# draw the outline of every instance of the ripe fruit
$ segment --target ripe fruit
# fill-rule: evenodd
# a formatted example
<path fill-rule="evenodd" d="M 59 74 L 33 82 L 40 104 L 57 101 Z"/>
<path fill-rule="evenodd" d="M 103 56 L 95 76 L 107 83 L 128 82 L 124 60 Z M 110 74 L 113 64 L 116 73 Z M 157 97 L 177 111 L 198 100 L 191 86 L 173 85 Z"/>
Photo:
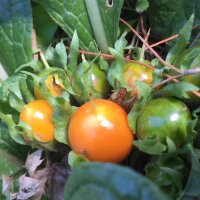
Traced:
<path fill-rule="evenodd" d="M 127 115 L 125 111 L 117 104 L 111 101 L 102 99 L 98 99 L 90 101 L 84 104 L 75 112 L 70 121 L 69 128 L 69 139 L 72 149 L 79 154 L 83 154 L 87 158 L 92 161 L 111 162 L 121 162 L 126 158 L 130 151 L 132 147 L 133 134 L 130 129 L 128 124 Z"/>
<path fill-rule="evenodd" d="M 46 86 L 50 93 L 53 97 L 58 96 L 61 94 L 64 88 L 64 86 L 60 80 L 59 81 L 58 74 L 53 74 L 55 75 L 49 75 L 45 81 L 44 82 Z M 35 95 L 37 99 L 44 99 L 42 92 L 40 88 L 40 87 L 35 86 L 34 89 L 34 95 Z"/>
<path fill-rule="evenodd" d="M 123 68 L 125 83 L 132 88 L 133 88 L 133 92 L 136 88 L 135 83 L 136 80 L 146 82 L 144 83 L 151 84 L 153 80 L 152 69 L 149 68 L 140 64 L 135 63 L 131 62 L 124 64 Z M 150 62 L 145 60 L 144 63 L 150 65 L 152 64 Z"/>
<path fill-rule="evenodd" d="M 20 114 L 20 119 L 23 123 L 24 122 L 32 128 L 33 136 L 32 135 L 33 138 L 42 142 L 49 142 L 54 140 L 54 126 L 52 122 L 51 123 L 51 118 L 53 113 L 53 109 L 52 108 L 46 100 L 35 100 L 25 105 L 22 110 Z M 27 138 L 28 140 L 32 140 L 32 138 Z"/>
<path fill-rule="evenodd" d="M 179 145 L 183 144 L 186 140 L 187 134 L 187 125 L 188 123 L 191 119 L 191 114 L 189 110 L 185 104 L 179 100 L 172 98 L 158 98 L 153 100 L 152 100 L 145 105 L 142 110 L 137 120 L 137 126 L 136 133 L 139 137 L 141 139 L 149 139 L 155 137 L 156 137 L 158 141 L 165 144 L 166 142 L 166 137 L 170 137 L 178 147 Z"/>

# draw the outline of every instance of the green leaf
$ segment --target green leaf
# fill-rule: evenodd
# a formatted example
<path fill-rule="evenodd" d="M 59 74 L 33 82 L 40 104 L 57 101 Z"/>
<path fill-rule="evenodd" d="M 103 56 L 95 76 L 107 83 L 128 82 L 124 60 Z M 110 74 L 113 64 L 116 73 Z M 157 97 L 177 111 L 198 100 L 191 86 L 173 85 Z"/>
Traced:
<path fill-rule="evenodd" d="M 26 157 L 31 148 L 29 146 L 25 145 L 20 145 L 20 144 L 15 142 L 12 138 L 8 128 L 2 123 L 0 125 L 0 148 L 3 152 L 3 150 L 12 155 L 16 157 L 21 160 L 27 159 L 26 158 Z"/>
<path fill-rule="evenodd" d="M 80 0 L 75 1 L 71 0 L 33 0 L 39 3 L 44 7 L 55 22 L 72 38 L 74 32 L 76 29 L 80 42 L 80 48 L 88 51 L 97 52 L 98 50 L 96 43 L 98 44 L 100 51 L 104 52 L 108 50 L 108 46 L 113 47 L 117 36 L 119 19 L 121 10 L 123 4 L 123 0 L 121 1 L 113 1 L 113 3 L 110 7 L 107 0 L 93 1 L 92 2 Z"/>
<path fill-rule="evenodd" d="M 72 172 L 69 176 L 67 182 L 65 186 L 64 199 L 67 200 L 83 200 L 81 199 L 93 200 L 95 195 L 95 200 L 111 200 L 115 199 L 120 200 L 146 200 L 148 197 L 148 200 L 163 200 L 168 199 L 154 184 L 147 179 L 136 172 L 128 168 L 112 164 L 88 163 L 81 163 L 73 168 Z"/>
<path fill-rule="evenodd" d="M 49 45 L 52 41 L 54 35 L 56 31 L 58 26 L 57 25 L 50 17 L 44 8 L 40 5 L 35 3 L 34 5 L 34 2 L 32 8 L 33 18 L 34 28 L 36 32 L 37 38 L 37 47 L 41 49 L 43 49 Z"/>
<path fill-rule="evenodd" d="M 69 58 L 69 62 L 68 67 L 74 75 L 76 73 L 78 65 L 77 62 L 78 62 L 79 50 L 79 40 L 76 30 L 73 34 L 72 40 L 70 45 Z"/>
<path fill-rule="evenodd" d="M 148 154 L 155 155 L 161 155 L 165 150 L 166 152 L 167 146 L 157 141 L 159 140 L 155 139 L 150 139 L 140 140 L 141 139 L 133 141 L 133 143 L 139 150 Z"/>
<path fill-rule="evenodd" d="M 136 10 L 138 13 L 142 13 L 143 12 L 149 7 L 149 3 L 148 0 L 137 0 L 136 6 Z"/>
<path fill-rule="evenodd" d="M 82 49 L 93 51 L 97 51 L 96 45 L 95 45 L 93 33 L 88 16 L 86 8 L 85 3 L 83 0 L 79 0 L 75 1 L 71 0 L 33 0 L 35 1 L 43 6 L 50 16 L 67 34 L 72 38 L 74 31 L 76 30 L 78 34 L 78 36 L 80 40 L 80 45 Z"/>
<path fill-rule="evenodd" d="M 115 42 L 117 38 L 118 28 L 119 19 L 122 6 L 124 1 L 123 0 L 119 1 L 111 1 L 110 4 L 108 0 L 95 0 L 91 1 L 89 0 L 85 0 L 86 5 L 88 14 L 94 34 L 97 43 L 100 50 L 101 51 L 105 53 L 108 51 L 108 47 L 113 47 Z"/>
<path fill-rule="evenodd" d="M 174 60 L 180 55 L 183 50 L 185 50 L 185 49 L 189 43 L 189 41 L 191 34 L 194 18 L 194 15 L 191 15 L 190 19 L 188 20 L 184 26 L 180 31 L 179 34 L 179 38 L 178 38 L 176 43 L 173 47 L 168 53 L 166 59 L 166 61 L 172 64 L 173 64 Z"/>
<path fill-rule="evenodd" d="M 163 94 L 161 95 L 172 97 L 185 98 L 189 98 L 188 92 L 191 91 L 198 91 L 199 89 L 198 87 L 190 83 L 184 82 L 179 82 L 177 83 L 173 83 L 169 84 L 163 88 L 161 92 Z"/>
<path fill-rule="evenodd" d="M 149 7 L 147 10 L 147 16 L 149 20 L 150 24 L 151 30 L 154 34 L 158 35 L 162 38 L 165 38 L 178 33 L 181 28 L 186 22 L 190 17 L 193 12 L 195 16 L 195 25 L 199 23 L 200 15 L 199 9 L 200 10 L 199 0 L 194 0 L 190 1 L 186 0 L 181 0 L 177 1 L 171 0 L 149 0 Z"/>
<path fill-rule="evenodd" d="M 55 138 L 58 142 L 62 143 L 67 144 L 69 145 L 68 134 L 68 132 L 67 132 L 70 119 L 76 108 L 72 106 L 71 107 L 69 96 L 69 94 L 65 92 L 63 92 L 62 95 L 54 98 L 49 98 L 49 100 L 54 109 L 54 112 L 52 118 L 52 122 L 54 123 L 55 129 Z"/>
<path fill-rule="evenodd" d="M 175 59 L 173 65 L 182 70 L 186 70 L 192 68 L 198 67 L 200 64 L 200 45 L 197 45 L 195 46 L 185 50 L 177 57 Z"/>
<path fill-rule="evenodd" d="M 69 151 L 71 152 L 68 154 L 68 162 L 69 166 L 73 168 L 75 166 L 78 164 L 83 163 L 81 162 L 86 162 L 89 160 L 81 154 L 77 154 L 73 151 Z"/>
<path fill-rule="evenodd" d="M 10 75 L 21 65 L 31 60 L 32 56 L 31 38 L 32 34 L 32 13 L 31 9 L 30 0 L 1 0 L 0 11 L 0 46 L 1 44 L 0 53 L 0 61 L 8 74 Z"/>
<path fill-rule="evenodd" d="M 23 140 L 21 135 L 20 134 L 19 130 L 18 130 L 15 122 L 12 115 L 11 114 L 7 114 L 7 115 L 2 113 L 1 111 L 0 113 L 0 117 L 1 121 L 5 123 L 7 125 L 9 133 L 12 139 L 17 143 L 24 145 L 26 144 L 24 140 Z"/>
<path fill-rule="evenodd" d="M 64 41 L 62 41 L 57 44 L 56 45 L 54 49 L 52 46 L 48 47 L 46 51 L 45 52 L 45 57 L 47 61 L 51 66 L 55 67 L 59 67 L 65 69 L 67 64 L 67 55 L 64 43 L 62 42 Z"/>
<path fill-rule="evenodd" d="M 129 125 L 134 133 L 136 133 L 136 124 L 138 116 L 141 110 L 148 100 L 151 94 L 152 90 L 151 86 L 143 82 L 139 81 L 135 81 L 135 84 L 137 87 L 139 95 L 139 99 L 137 99 L 128 115 L 128 119 Z"/>
<path fill-rule="evenodd" d="M 148 163 L 145 167 L 145 171 L 148 178 L 149 178 L 155 183 L 173 199 L 175 199 L 179 196 L 183 189 L 184 185 L 183 180 L 184 182 L 186 166 L 183 160 L 183 159 L 175 154 L 166 154 L 168 155 L 156 156 L 152 157 L 152 161 Z"/>
<path fill-rule="evenodd" d="M 187 183 L 184 189 L 181 194 L 177 200 L 182 200 L 199 199 L 200 197 L 200 191 L 198 186 L 200 185 L 200 163 L 198 158 L 191 144 L 189 144 L 185 146 L 184 147 L 182 150 L 182 154 L 186 154 L 184 155 L 187 156 L 188 159 L 191 164 L 191 168 L 190 173 L 188 178 Z"/>

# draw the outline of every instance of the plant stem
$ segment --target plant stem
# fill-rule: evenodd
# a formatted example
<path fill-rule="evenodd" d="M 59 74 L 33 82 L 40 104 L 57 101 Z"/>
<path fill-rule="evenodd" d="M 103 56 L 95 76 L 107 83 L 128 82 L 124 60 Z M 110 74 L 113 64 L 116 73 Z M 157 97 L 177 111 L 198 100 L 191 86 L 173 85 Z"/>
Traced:
<path fill-rule="evenodd" d="M 100 12 L 98 6 L 98 1 L 96 0 L 85 0 L 85 2 L 87 10 L 90 20 L 91 24 L 94 34 L 95 38 L 101 52 L 105 53 L 108 52 L 108 46 L 109 48 L 108 42 L 104 28 L 103 23 L 102 21 Z"/>
<path fill-rule="evenodd" d="M 145 43 L 143 43 L 140 55 L 139 60 L 140 62 L 144 61 L 145 47 L 146 47 Z M 150 34 L 150 29 L 149 29 L 146 36 L 144 41 L 147 42 Z"/>
<path fill-rule="evenodd" d="M 50 68 L 50 67 L 46 59 L 45 58 L 45 57 L 42 51 L 40 49 L 39 54 L 41 59 L 46 69 Z"/>

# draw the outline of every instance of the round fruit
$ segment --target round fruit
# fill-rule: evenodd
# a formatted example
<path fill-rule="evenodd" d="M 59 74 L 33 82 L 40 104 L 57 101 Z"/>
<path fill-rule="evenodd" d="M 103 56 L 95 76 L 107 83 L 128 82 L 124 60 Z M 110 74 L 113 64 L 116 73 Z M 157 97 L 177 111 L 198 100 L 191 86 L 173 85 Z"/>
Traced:
<path fill-rule="evenodd" d="M 52 108 L 46 100 L 35 100 L 25 105 L 22 110 L 20 114 L 20 119 L 23 123 L 24 122 L 32 128 L 33 136 L 33 138 L 42 142 L 49 142 L 54 140 L 54 126 L 51 120 L 53 112 L 53 110 Z"/>
<path fill-rule="evenodd" d="M 58 96 L 63 92 L 64 85 L 62 83 L 59 79 L 58 76 L 58 74 L 53 74 L 55 75 L 49 75 L 45 81 L 45 84 L 50 93 L 53 97 Z M 41 89 L 38 87 L 34 87 L 34 95 L 35 95 L 37 99 L 44 99 L 44 97 L 43 97 Z"/>
<path fill-rule="evenodd" d="M 137 122 L 137 126 L 136 133 L 139 137 L 141 139 L 150 139 L 155 137 L 162 143 L 166 144 L 166 137 L 168 137 L 173 140 L 176 145 L 178 146 L 182 144 L 186 141 L 187 133 L 187 125 L 188 123 L 191 119 L 191 114 L 188 108 L 184 103 L 179 100 L 172 98 L 159 98 L 152 100 L 145 105 L 142 110 L 138 117 Z"/>
<path fill-rule="evenodd" d="M 130 62 L 128 63 L 127 63 L 123 66 L 124 78 L 127 85 L 134 89 L 135 89 L 135 82 L 136 80 L 146 82 L 144 83 L 151 84 L 153 80 L 152 69 L 148 68 L 148 67 L 141 65 L 143 64 L 132 63 L 134 62 Z M 145 60 L 144 63 L 150 65 L 152 64 L 150 62 Z"/>
<path fill-rule="evenodd" d="M 117 163 L 122 161 L 126 158 L 130 151 L 132 147 L 133 134 L 128 124 L 127 115 L 125 111 L 117 104 L 111 101 L 102 99 L 97 99 L 91 101 L 84 104 L 75 112 L 70 121 L 69 128 L 69 139 L 72 149 L 79 154 L 83 154 L 87 158 L 92 161 L 109 162 L 115 162 Z"/>

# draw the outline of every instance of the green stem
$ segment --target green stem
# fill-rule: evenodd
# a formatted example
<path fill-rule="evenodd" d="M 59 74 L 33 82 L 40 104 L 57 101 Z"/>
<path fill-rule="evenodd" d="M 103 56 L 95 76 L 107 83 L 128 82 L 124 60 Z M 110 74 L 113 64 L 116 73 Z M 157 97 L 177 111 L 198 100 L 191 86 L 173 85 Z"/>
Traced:
<path fill-rule="evenodd" d="M 101 52 L 105 53 L 108 52 L 108 46 L 109 48 L 108 42 L 104 28 L 103 23 L 101 17 L 101 16 L 98 5 L 98 1 L 96 0 L 85 0 L 85 2 L 87 10 L 91 24 L 94 34 L 95 38 Z"/>
<path fill-rule="evenodd" d="M 144 60 L 144 56 L 146 47 L 145 43 L 143 43 L 140 55 L 139 60 L 141 62 L 145 61 Z M 150 31 L 150 29 L 149 29 L 145 38 L 145 42 L 147 42 L 149 37 Z"/>
<path fill-rule="evenodd" d="M 39 51 L 39 54 L 42 61 L 46 69 L 50 68 L 50 67 L 42 51 Z"/>

